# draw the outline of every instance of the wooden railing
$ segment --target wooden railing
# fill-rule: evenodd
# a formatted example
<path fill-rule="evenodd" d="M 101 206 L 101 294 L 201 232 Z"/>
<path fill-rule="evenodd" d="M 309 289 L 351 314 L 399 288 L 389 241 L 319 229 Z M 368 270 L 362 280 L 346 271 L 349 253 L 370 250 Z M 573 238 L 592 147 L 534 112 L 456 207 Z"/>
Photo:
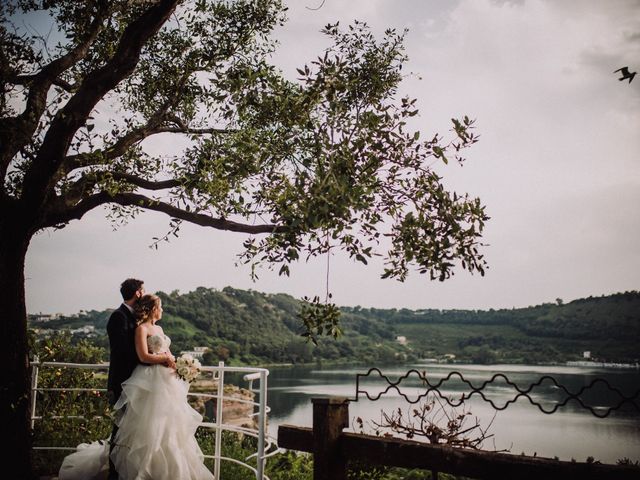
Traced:
<path fill-rule="evenodd" d="M 503 480 L 571 480 L 639 480 L 640 468 L 627 465 L 612 465 L 596 463 L 582 463 L 467 449 L 459 449 L 394 438 L 388 438 L 344 432 L 343 429 L 348 427 L 349 413 L 349 400 L 343 397 L 313 399 L 313 428 L 308 428 L 281 424 L 278 431 L 278 443 L 280 448 L 314 453 L 314 480 L 347 480 L 347 464 L 352 461 L 367 465 L 380 465 L 431 470 L 434 474 L 432 478 L 437 479 L 438 471 L 478 479 Z"/>

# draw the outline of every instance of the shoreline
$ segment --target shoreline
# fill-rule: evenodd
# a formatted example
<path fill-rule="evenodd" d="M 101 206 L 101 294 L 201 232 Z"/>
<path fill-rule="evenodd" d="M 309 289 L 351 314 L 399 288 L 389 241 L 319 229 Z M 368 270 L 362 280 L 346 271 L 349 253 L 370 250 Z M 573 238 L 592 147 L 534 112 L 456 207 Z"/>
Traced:
<path fill-rule="evenodd" d="M 485 364 L 469 362 L 456 362 L 446 361 L 440 362 L 433 359 L 419 359 L 414 362 L 373 365 L 366 362 L 323 362 L 319 363 L 315 362 L 303 363 L 282 363 L 251 365 L 245 365 L 248 366 L 266 368 L 315 368 L 356 367 L 375 368 L 376 366 L 393 367 L 414 366 L 418 363 L 422 362 L 426 365 L 450 366 L 454 367 L 468 365 L 487 367 L 498 366 L 509 366 L 514 367 L 518 366 L 537 367 L 581 367 L 611 369 L 623 369 L 627 370 L 640 369 L 640 363 L 605 362 L 583 361 L 572 361 L 548 363 L 490 363 Z"/>

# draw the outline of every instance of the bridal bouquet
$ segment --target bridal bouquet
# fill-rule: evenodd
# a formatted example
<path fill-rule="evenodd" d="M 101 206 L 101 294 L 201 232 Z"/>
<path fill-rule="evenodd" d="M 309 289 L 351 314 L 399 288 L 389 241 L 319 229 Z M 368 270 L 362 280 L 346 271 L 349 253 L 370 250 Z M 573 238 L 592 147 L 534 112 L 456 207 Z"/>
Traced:
<path fill-rule="evenodd" d="M 200 372 L 201 363 L 197 359 L 193 358 L 190 354 L 182 354 L 176 361 L 176 373 L 178 377 L 187 382 L 190 383 L 197 378 Z"/>

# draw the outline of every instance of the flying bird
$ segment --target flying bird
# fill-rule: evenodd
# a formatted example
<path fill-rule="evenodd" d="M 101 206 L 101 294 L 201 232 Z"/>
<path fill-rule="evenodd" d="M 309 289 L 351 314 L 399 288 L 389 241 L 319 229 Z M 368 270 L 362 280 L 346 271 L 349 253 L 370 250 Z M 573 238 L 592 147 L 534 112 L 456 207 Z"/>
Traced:
<path fill-rule="evenodd" d="M 614 71 L 614 73 L 621 72 L 622 77 L 618 79 L 620 80 L 618 81 L 624 81 L 622 80 L 628 79 L 630 84 L 633 79 L 637 73 L 638 72 L 629 72 L 629 70 L 627 66 L 626 66 Z"/>

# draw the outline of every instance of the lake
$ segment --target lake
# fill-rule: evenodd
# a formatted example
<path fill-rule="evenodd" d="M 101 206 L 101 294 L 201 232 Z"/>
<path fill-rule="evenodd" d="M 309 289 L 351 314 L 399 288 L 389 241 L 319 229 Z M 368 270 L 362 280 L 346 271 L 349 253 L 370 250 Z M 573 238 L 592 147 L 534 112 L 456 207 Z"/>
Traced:
<path fill-rule="evenodd" d="M 640 411 L 628 405 L 605 418 L 598 418 L 572 400 L 551 415 L 544 414 L 526 398 L 521 398 L 496 414 L 492 406 L 476 394 L 464 404 L 472 414 L 465 425 L 472 426 L 476 416 L 484 429 L 491 424 L 488 433 L 494 436 L 483 444 L 485 449 L 508 449 L 511 453 L 533 455 L 552 458 L 556 456 L 563 460 L 585 461 L 590 456 L 604 463 L 614 463 L 622 457 L 640 461 Z M 269 423 L 270 434 L 276 438 L 278 425 L 285 423 L 302 426 L 311 426 L 312 420 L 311 398 L 333 396 L 355 397 L 356 373 L 367 373 L 367 367 L 271 367 L 268 383 L 268 404 L 271 408 Z M 456 369 L 477 388 L 495 373 L 502 372 L 513 382 L 524 390 L 545 375 L 550 375 L 572 392 L 576 392 L 597 378 L 603 378 L 629 397 L 640 389 L 640 371 L 636 369 L 610 369 L 572 366 L 474 365 L 417 363 L 403 366 L 380 367 L 381 371 L 395 381 L 410 369 L 425 371 L 430 382 L 434 383 Z M 400 407 L 406 411 L 411 406 L 394 389 L 376 401 L 362 399 L 349 405 L 350 427 L 354 431 L 354 418 L 359 417 L 366 421 L 381 421 L 381 411 L 391 412 Z M 586 403 L 599 411 L 618 403 L 621 399 L 599 383 L 584 396 Z M 548 410 L 562 397 L 559 389 L 546 380 L 530 392 L 533 399 Z M 496 381 L 484 394 L 500 406 L 518 393 L 503 381 Z M 424 390 L 416 375 L 402 382 L 402 391 L 413 400 Z M 442 386 L 442 392 L 459 396 L 464 390 L 469 391 L 461 382 L 451 380 Z M 361 382 L 371 395 L 381 392 L 387 385 L 379 378 Z"/>

